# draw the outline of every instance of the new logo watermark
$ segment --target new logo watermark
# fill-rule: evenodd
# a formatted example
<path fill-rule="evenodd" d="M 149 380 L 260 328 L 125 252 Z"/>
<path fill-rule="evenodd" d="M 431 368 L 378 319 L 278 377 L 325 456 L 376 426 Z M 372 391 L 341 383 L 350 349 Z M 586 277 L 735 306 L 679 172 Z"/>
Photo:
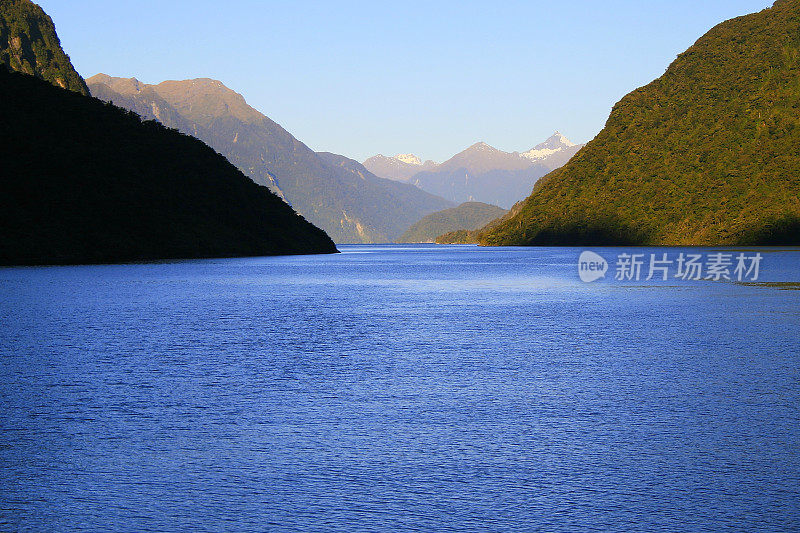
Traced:
<path fill-rule="evenodd" d="M 697 253 L 664 253 L 621 253 L 616 256 L 614 280 L 621 281 L 666 281 L 672 279 L 699 281 L 699 280 L 758 281 L 762 259 L 761 253 L 729 253 L 719 252 Z M 578 260 L 578 272 L 581 280 L 588 283 L 605 278 L 610 265 L 605 258 L 593 251 L 583 251 Z"/>
<path fill-rule="evenodd" d="M 579 260 L 579 275 L 581 280 L 588 283 L 593 282 L 604 277 L 608 269 L 608 263 L 603 257 L 596 253 L 591 251 L 585 251 L 581 253 Z"/>

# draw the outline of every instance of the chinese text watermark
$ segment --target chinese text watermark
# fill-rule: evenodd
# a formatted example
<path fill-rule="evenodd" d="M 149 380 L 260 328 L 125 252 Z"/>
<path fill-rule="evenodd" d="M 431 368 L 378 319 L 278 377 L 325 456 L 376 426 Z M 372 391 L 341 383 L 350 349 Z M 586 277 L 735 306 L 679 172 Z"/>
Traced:
<path fill-rule="evenodd" d="M 614 271 L 614 279 L 620 281 L 666 281 L 672 279 L 686 280 L 737 281 L 758 281 L 762 259 L 761 253 L 748 254 L 743 252 L 735 253 L 716 252 L 702 253 L 663 253 L 621 253 L 617 255 Z M 600 255 L 590 251 L 585 251 L 580 255 L 578 267 L 580 279 L 585 282 L 592 282 L 605 277 L 609 269 L 608 262 Z"/>

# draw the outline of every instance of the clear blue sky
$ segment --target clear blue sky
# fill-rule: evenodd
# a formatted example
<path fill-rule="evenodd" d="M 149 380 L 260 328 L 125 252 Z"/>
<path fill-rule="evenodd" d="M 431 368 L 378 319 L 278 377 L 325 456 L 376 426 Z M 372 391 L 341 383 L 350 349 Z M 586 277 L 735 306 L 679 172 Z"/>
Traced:
<path fill-rule="evenodd" d="M 603 126 L 613 104 L 631 90 L 661 75 L 671 61 L 711 27 L 726 19 L 763 9 L 773 3 L 768 0 L 586 0 L 507 2 L 471 1 L 337 2 L 218 0 L 37 0 L 55 21 L 62 43 L 79 72 L 86 78 L 99 72 L 155 83 L 168 79 L 216 77 L 315 150 L 337 152 L 360 160 L 377 153 L 413 152 L 421 157 L 444 160 L 477 140 L 508 151 L 529 149 L 557 129 L 578 143 L 590 140 Z"/>

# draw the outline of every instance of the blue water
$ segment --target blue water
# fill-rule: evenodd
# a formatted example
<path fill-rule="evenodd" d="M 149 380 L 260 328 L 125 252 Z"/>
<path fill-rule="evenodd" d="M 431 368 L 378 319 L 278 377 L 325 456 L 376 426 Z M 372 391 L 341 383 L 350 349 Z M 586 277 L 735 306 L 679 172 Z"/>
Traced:
<path fill-rule="evenodd" d="M 126 265 L 0 269 L 0 531 L 798 531 L 800 522 L 800 252 L 765 251 L 760 280 L 792 284 L 740 284 L 724 281 L 616 282 L 610 277 L 588 285 L 577 278 L 577 249 L 490 249 L 473 247 L 351 246 L 336 256 L 233 259 Z M 600 250 L 609 258 L 621 250 Z"/>

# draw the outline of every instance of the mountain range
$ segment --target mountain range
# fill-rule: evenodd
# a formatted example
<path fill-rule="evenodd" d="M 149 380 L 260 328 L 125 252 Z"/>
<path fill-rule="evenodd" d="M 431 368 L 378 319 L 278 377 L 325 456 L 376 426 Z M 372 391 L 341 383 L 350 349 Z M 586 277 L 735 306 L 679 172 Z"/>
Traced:
<path fill-rule="evenodd" d="M 674 61 L 662 77 L 628 95 L 615 105 L 602 132 L 586 146 L 576 145 L 558 132 L 526 152 L 506 152 L 479 142 L 442 163 L 421 160 L 413 154 L 369 158 L 364 164 L 333 153 L 316 153 L 217 80 L 205 78 L 151 84 L 99 74 L 85 83 L 61 48 L 52 20 L 30 0 L 0 1 L 0 42 L 3 172 L 0 189 L 3 205 L 0 259 L 4 261 L 46 262 L 49 249 L 54 262 L 332 251 L 333 243 L 307 220 L 323 228 L 338 242 L 387 242 L 399 240 L 418 221 L 432 227 L 431 214 L 447 211 L 452 222 L 454 205 L 477 200 L 512 210 L 478 230 L 459 229 L 453 238 L 491 244 L 535 245 L 542 244 L 735 245 L 800 243 L 800 92 L 796 89 L 800 60 L 800 0 L 778 0 L 771 8 L 717 25 Z M 126 109 L 128 113 L 88 97 L 89 93 Z M 307 221 L 297 215 L 278 196 L 293 206 Z"/>
<path fill-rule="evenodd" d="M 364 162 L 365 167 L 380 176 L 410 183 L 428 192 L 458 203 L 476 201 L 492 204 L 507 208 L 529 195 L 537 180 L 553 169 L 561 166 L 580 150 L 583 145 L 576 145 L 557 131 L 550 138 L 526 152 L 504 152 L 483 142 L 476 143 L 443 163 L 423 162 L 414 154 L 402 154 L 394 157 L 374 156 Z"/>
<path fill-rule="evenodd" d="M 143 84 L 134 78 L 120 78 L 99 74 L 87 80 L 93 96 L 135 112 L 144 118 L 156 120 L 169 127 L 199 138 L 219 152 L 257 183 L 270 187 L 308 220 L 324 230 L 338 243 L 370 243 L 395 241 L 411 225 L 426 215 L 455 205 L 450 202 L 411 185 L 377 177 L 357 162 L 340 156 L 314 152 L 279 125 L 247 104 L 243 96 L 228 88 L 219 81 L 208 78 L 178 81 L 166 81 L 156 85 Z"/>
<path fill-rule="evenodd" d="M 604 129 L 564 166 L 541 179 L 531 195 L 502 220 L 473 236 L 482 243 L 498 245 L 583 244 L 707 245 L 800 244 L 800 78 L 800 0 L 779 0 L 763 11 L 723 22 L 709 31 L 670 65 L 663 76 L 627 95 L 614 106 Z"/>
<path fill-rule="evenodd" d="M 254 183 L 216 152 L 198 140 L 86 95 L 86 86 L 61 48 L 52 21 L 39 7 L 26 0 L 0 2 L 0 25 L 4 32 L 0 44 L 0 206 L 0 265 L 122 262 L 159 259 L 337 252 L 334 244 L 325 233 L 302 218 L 267 188 Z"/>

